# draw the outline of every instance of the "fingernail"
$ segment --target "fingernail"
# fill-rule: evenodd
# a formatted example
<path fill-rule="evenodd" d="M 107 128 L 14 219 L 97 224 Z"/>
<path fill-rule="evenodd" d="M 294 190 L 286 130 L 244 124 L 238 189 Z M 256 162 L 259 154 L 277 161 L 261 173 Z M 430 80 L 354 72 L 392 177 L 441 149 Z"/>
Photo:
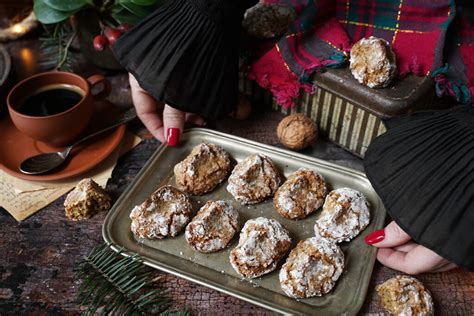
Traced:
<path fill-rule="evenodd" d="M 384 229 L 380 229 L 373 232 L 367 236 L 365 238 L 365 243 L 369 245 L 372 245 L 380 242 L 384 240 L 385 236 L 385 234 Z"/>
<path fill-rule="evenodd" d="M 174 147 L 175 146 L 178 144 L 180 135 L 180 129 L 178 128 L 168 128 L 167 133 L 167 142 L 168 146 Z"/>

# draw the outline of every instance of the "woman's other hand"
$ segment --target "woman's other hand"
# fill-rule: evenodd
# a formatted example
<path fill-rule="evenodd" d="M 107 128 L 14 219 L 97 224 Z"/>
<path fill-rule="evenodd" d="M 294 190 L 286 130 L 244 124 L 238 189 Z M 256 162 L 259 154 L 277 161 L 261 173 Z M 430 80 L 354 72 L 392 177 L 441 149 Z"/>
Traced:
<path fill-rule="evenodd" d="M 441 272 L 456 268 L 456 265 L 448 261 L 431 250 L 414 242 L 409 235 L 400 228 L 396 222 L 393 221 L 384 228 L 373 232 L 365 238 L 365 243 L 379 248 L 377 256 L 378 261 L 390 268 L 414 275 L 427 272 Z"/>
<path fill-rule="evenodd" d="M 133 102 L 138 116 L 150 133 L 161 142 L 166 142 L 170 146 L 176 146 L 179 141 L 180 136 L 183 130 L 185 122 L 191 123 L 200 126 L 204 126 L 205 122 L 203 118 L 195 114 L 181 111 L 157 101 L 138 85 L 139 84 L 133 75 L 129 74 L 129 78 L 131 89 Z"/>

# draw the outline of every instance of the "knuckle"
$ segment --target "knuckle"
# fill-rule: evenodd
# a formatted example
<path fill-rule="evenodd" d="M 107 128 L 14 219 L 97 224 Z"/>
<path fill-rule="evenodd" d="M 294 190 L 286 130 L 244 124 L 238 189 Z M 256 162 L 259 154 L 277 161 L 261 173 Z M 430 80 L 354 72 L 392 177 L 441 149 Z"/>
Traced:
<path fill-rule="evenodd" d="M 399 240 L 400 239 L 404 239 L 408 236 L 407 235 L 397 224 L 395 224 L 393 225 L 388 226 L 389 232 L 395 239 Z"/>

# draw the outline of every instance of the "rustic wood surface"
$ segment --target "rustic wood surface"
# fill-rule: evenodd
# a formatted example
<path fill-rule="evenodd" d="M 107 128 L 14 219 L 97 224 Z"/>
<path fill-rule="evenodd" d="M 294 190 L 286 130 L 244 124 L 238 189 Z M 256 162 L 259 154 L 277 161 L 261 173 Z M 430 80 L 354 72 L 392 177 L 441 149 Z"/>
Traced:
<path fill-rule="evenodd" d="M 93 247 L 102 243 L 101 227 L 106 214 L 101 213 L 89 220 L 78 222 L 69 221 L 64 214 L 62 197 L 23 222 L 17 223 L 4 209 L 0 210 L 0 315 L 38 314 L 78 314 L 82 309 L 75 300 L 75 296 L 78 282 L 74 277 L 73 268 L 75 264 L 90 252 Z M 165 286 L 170 287 L 175 306 L 188 306 L 194 314 L 199 312 L 210 315 L 249 315 L 269 315 L 273 313 L 246 302 L 168 274 L 156 271 L 156 275 L 161 275 Z M 437 315 L 474 315 L 474 274 L 458 269 L 449 272 L 433 274 L 425 274 L 418 277 L 432 292 L 436 305 Z M 228 119 L 208 124 L 211 128 L 279 147 L 274 129 L 283 115 L 269 110 L 261 109 L 255 104 L 255 112 L 248 120 L 241 122 Z M 159 144 L 156 140 L 150 138 L 139 122 L 135 122 L 131 128 L 146 138 L 139 146 L 120 158 L 107 187 L 114 200 L 118 198 Z M 33 33 L 29 38 L 6 44 L 13 58 L 14 81 L 38 72 L 38 44 Z M 314 147 L 305 151 L 306 154 L 320 158 L 359 170 L 363 170 L 361 160 L 330 143 L 320 140 Z M 360 315 L 381 315 L 383 312 L 374 291 L 375 285 L 399 273 L 376 263 L 365 302 Z M 131 103 L 126 74 L 107 72 L 115 91 L 111 99 L 120 107 L 129 107 Z M 81 61 L 76 71 L 85 76 L 98 71 Z"/>

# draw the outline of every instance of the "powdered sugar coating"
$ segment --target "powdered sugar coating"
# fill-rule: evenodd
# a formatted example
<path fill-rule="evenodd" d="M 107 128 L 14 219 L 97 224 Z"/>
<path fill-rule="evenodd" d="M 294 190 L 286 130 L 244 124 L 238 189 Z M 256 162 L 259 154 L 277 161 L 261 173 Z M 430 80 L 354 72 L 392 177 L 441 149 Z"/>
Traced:
<path fill-rule="evenodd" d="M 232 266 L 238 274 L 248 278 L 255 278 L 270 272 L 274 270 L 281 259 L 288 251 L 291 244 L 291 238 L 288 232 L 277 220 L 259 217 L 257 218 L 248 220 L 241 231 L 238 245 L 230 253 L 230 261 Z"/>
<path fill-rule="evenodd" d="M 290 219 L 302 219 L 314 212 L 322 206 L 327 193 L 326 183 L 323 177 L 318 173 L 312 170 L 301 168 L 289 176 L 285 182 L 277 191 L 274 198 L 274 205 L 277 211 L 283 216 Z"/>
<path fill-rule="evenodd" d="M 356 190 L 349 188 L 340 188 L 330 192 L 327 196 L 321 213 L 314 226 L 315 234 L 332 240 L 336 242 L 349 241 L 359 234 L 360 232 L 368 226 L 370 219 L 369 203 L 363 194 Z"/>
<path fill-rule="evenodd" d="M 388 42 L 383 39 L 370 36 L 372 37 L 362 39 L 353 45 L 350 56 L 350 69 L 355 79 L 371 88 L 380 88 L 388 86 L 397 74 L 397 69 L 395 56 Z"/>
<path fill-rule="evenodd" d="M 300 242 L 291 252 L 287 260 L 280 270 L 279 277 L 281 287 L 285 294 L 294 298 L 307 298 L 326 294 L 332 290 L 336 282 L 342 274 L 344 266 L 344 255 L 341 249 L 334 243 L 324 238 L 317 237 L 313 237 Z"/>
<path fill-rule="evenodd" d="M 187 226 L 185 232 L 185 237 L 189 245 L 199 252 L 208 253 L 217 251 L 225 248 L 238 230 L 239 218 L 238 212 L 229 203 L 219 200 L 221 201 L 209 201 L 199 210 L 197 214 Z"/>
<path fill-rule="evenodd" d="M 429 316 L 434 315 L 434 307 L 432 298 L 430 293 L 421 282 L 414 278 L 409 276 L 398 275 L 376 286 L 376 290 L 380 298 L 385 309 L 392 314 L 404 316 Z"/>
<path fill-rule="evenodd" d="M 230 156 L 222 147 L 208 143 L 201 143 L 193 148 L 190 154 L 182 161 L 175 165 L 174 172 L 176 180 L 176 184 L 179 189 L 192 194 L 199 195 L 212 191 L 215 187 L 225 179 L 229 173 L 231 168 L 231 161 Z"/>
<path fill-rule="evenodd" d="M 262 154 L 255 154 L 246 158 L 236 165 L 231 174 L 228 180 L 227 191 L 233 195 L 235 199 L 243 204 L 255 204 L 261 202 L 267 198 L 274 195 L 281 182 L 281 176 L 270 158 Z"/>
<path fill-rule="evenodd" d="M 131 226 L 131 230 L 138 238 L 159 239 L 166 237 L 174 237 L 180 232 L 189 221 L 192 209 L 191 203 L 185 194 L 172 186 L 163 186 L 151 194 L 141 205 L 135 206 L 129 215 L 132 221 Z"/>

